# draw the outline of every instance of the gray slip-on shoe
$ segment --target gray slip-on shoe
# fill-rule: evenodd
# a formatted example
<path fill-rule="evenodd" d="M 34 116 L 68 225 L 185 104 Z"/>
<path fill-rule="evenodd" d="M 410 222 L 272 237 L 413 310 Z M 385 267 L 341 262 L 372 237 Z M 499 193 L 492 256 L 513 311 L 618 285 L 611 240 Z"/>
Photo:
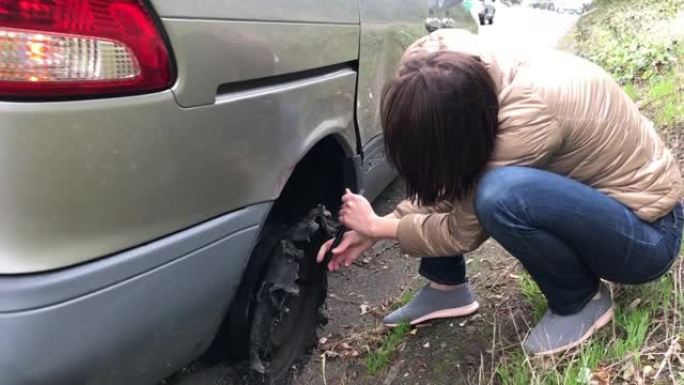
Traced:
<path fill-rule="evenodd" d="M 602 283 L 597 293 L 580 312 L 570 315 L 557 315 L 548 310 L 540 321 L 532 330 L 523 344 L 523 348 L 528 354 L 537 356 L 550 355 L 565 351 L 579 345 L 591 337 L 596 331 L 610 322 L 613 316 L 613 303 L 609 289 Z"/>
<path fill-rule="evenodd" d="M 478 310 L 479 306 L 472 293 L 467 283 L 459 286 L 451 290 L 446 291 L 433 288 L 428 284 L 423 287 L 407 304 L 386 316 L 383 321 L 386 327 L 394 327 L 403 322 L 408 322 L 413 325 L 435 319 L 466 316 L 472 314 Z"/>

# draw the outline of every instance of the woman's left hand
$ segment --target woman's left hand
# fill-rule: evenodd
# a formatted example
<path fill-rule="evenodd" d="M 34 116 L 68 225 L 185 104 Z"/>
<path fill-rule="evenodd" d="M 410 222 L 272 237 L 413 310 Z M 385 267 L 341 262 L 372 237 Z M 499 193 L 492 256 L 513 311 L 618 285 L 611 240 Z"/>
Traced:
<path fill-rule="evenodd" d="M 349 229 L 354 231 L 368 238 L 375 238 L 375 228 L 378 221 L 380 219 L 374 211 L 369 201 L 361 195 L 354 194 L 347 188 L 346 192 L 342 198 L 343 205 L 339 213 L 339 221 Z"/>

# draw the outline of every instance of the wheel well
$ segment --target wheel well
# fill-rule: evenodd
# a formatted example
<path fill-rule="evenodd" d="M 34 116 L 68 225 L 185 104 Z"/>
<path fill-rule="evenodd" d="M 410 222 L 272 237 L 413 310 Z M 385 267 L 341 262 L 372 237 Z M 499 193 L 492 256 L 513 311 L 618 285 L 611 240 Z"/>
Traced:
<path fill-rule="evenodd" d="M 347 165 L 346 156 L 341 146 L 334 137 L 328 136 L 318 143 L 298 163 L 270 212 L 267 222 L 285 223 L 290 224 L 302 217 L 316 204 L 324 204 L 330 210 L 338 210 L 341 196 L 345 186 L 350 184 L 355 180 L 352 167 Z"/>
<path fill-rule="evenodd" d="M 271 251 L 279 240 L 278 235 L 301 219 L 316 205 L 323 204 L 332 212 L 334 217 L 341 204 L 341 195 L 346 185 L 353 188 L 354 174 L 352 163 L 347 161 L 343 148 L 334 137 L 330 136 L 320 141 L 299 161 L 278 198 L 274 204 L 261 231 L 259 240 L 253 251 L 235 297 L 211 347 L 204 357 L 214 362 L 226 358 L 235 360 L 247 358 L 249 343 L 250 325 L 253 313 L 253 305 L 256 292 L 267 268 Z"/>

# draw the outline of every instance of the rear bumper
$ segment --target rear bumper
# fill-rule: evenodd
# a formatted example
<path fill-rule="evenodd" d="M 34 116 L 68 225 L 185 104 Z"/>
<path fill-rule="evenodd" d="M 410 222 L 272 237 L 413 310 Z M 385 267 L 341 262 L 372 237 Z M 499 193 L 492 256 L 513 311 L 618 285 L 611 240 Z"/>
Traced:
<path fill-rule="evenodd" d="M 0 377 L 2 385 L 89 385 L 152 384 L 183 366 L 203 352 L 209 345 L 238 286 L 260 227 L 271 205 L 266 203 L 257 205 L 228 214 L 146 245 L 94 262 L 54 272 L 34 275 L 0 277 Z"/>

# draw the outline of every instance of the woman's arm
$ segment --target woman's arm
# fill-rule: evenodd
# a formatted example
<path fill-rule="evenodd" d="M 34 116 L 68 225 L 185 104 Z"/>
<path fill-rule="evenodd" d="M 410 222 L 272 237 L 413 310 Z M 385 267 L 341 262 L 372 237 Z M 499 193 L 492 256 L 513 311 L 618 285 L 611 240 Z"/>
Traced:
<path fill-rule="evenodd" d="M 400 220 L 393 215 L 391 213 L 390 216 L 381 217 L 375 220 L 372 231 L 373 238 L 380 239 L 390 239 L 397 240 L 397 231 Z"/>

